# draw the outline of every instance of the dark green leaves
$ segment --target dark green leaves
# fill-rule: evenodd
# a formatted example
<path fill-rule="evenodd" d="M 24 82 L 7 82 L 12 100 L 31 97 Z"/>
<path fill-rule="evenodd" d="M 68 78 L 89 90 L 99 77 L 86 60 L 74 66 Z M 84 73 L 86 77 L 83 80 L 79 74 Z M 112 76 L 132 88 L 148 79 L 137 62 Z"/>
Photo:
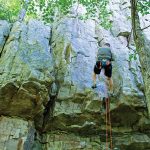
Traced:
<path fill-rule="evenodd" d="M 4 0 L 0 0 L 0 19 L 5 19 L 11 21 L 16 21 L 20 11 L 23 7 L 26 11 L 27 9 L 26 20 L 27 20 L 31 18 L 35 18 L 41 20 L 42 20 L 47 23 L 50 23 L 54 21 L 55 19 L 60 17 L 66 15 L 70 14 L 70 11 L 73 6 L 76 5 L 77 7 L 75 11 L 78 11 L 78 6 L 81 5 L 85 8 L 86 8 L 86 12 L 81 14 L 77 13 L 75 17 L 79 17 L 78 18 L 83 20 L 92 19 L 99 19 L 99 24 L 103 26 L 105 28 L 110 28 L 111 26 L 111 22 L 107 21 L 110 19 L 108 19 L 111 14 L 108 10 L 107 7 L 109 0 L 29 0 L 28 4 L 27 1 L 28 0 L 7 0 L 7 2 L 4 2 Z"/>
<path fill-rule="evenodd" d="M 21 9 L 23 2 L 22 4 L 21 0 L 7 0 L 3 1 L 5 0 L 0 0 L 0 19 L 3 20 L 8 20 L 9 22 L 13 22 L 17 20 L 18 15 Z"/>
<path fill-rule="evenodd" d="M 138 6 L 138 11 L 143 15 L 145 15 L 150 14 L 150 0 L 138 0 L 138 4 L 137 2 Z"/>
<path fill-rule="evenodd" d="M 34 0 L 36 1 L 31 0 L 29 4 L 28 12 L 28 16 L 29 15 L 33 14 L 37 16 L 37 18 L 42 17 L 39 19 L 46 21 L 44 22 L 50 23 L 54 21 L 56 14 L 59 15 L 65 15 L 69 14 L 70 10 L 74 4 L 79 5 L 81 4 L 82 5 L 85 7 L 87 12 L 81 15 L 76 16 L 78 17 L 78 18 L 83 20 L 99 18 L 100 20 L 100 25 L 101 25 L 106 28 L 108 28 L 110 27 L 110 23 L 108 20 L 108 18 L 111 14 L 106 8 L 109 1 L 110 0 L 100 0 L 102 1 L 96 0 Z"/>
<path fill-rule="evenodd" d="M 136 60 L 137 60 L 137 53 L 131 53 L 133 54 L 129 54 L 129 61 Z"/>

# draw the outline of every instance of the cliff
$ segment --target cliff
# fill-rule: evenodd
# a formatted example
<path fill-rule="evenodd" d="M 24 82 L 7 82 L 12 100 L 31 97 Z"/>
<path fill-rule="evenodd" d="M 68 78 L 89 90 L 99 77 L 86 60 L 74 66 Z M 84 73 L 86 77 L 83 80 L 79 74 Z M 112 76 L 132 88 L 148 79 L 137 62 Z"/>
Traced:
<path fill-rule="evenodd" d="M 97 41 L 106 42 L 110 43 L 112 51 L 115 56 L 115 60 L 113 64 L 114 97 L 110 97 L 110 107 L 113 141 L 113 147 L 122 150 L 150 150 L 150 121 L 148 117 L 147 104 L 145 97 L 143 79 L 140 71 L 141 66 L 138 58 L 131 61 L 129 58 L 135 50 L 135 45 L 132 36 L 130 13 L 130 6 L 128 1 L 116 0 L 111 0 L 109 9 L 112 11 L 112 18 L 110 18 L 112 25 L 111 31 L 106 30 L 97 24 L 96 20 L 88 20 L 84 21 L 77 18 L 73 15 L 63 18 L 51 25 L 45 25 L 41 22 L 36 20 L 31 20 L 27 23 L 22 23 L 18 22 L 11 24 L 5 21 L 0 21 L 0 115 L 0 150 L 20 150 L 25 149 L 42 150 L 58 150 L 79 149 L 92 150 L 105 149 L 105 111 L 102 105 L 102 99 L 106 90 L 103 73 L 97 81 L 99 85 L 95 90 L 91 89 L 92 81 L 92 73 L 94 64 L 96 60 L 96 53 L 98 49 Z M 150 31 L 148 28 L 144 31 L 146 39 L 149 41 L 148 36 Z M 144 18 L 142 18 L 143 26 L 145 22 Z"/>

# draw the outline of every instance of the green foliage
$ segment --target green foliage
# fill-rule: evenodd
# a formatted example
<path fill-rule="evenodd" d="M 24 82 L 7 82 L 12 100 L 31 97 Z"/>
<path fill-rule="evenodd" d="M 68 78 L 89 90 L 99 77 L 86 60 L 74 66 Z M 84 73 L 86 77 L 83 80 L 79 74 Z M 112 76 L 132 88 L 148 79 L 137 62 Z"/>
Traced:
<path fill-rule="evenodd" d="M 85 7 L 87 12 L 86 13 L 76 17 L 82 20 L 93 19 L 94 19 L 98 18 L 100 22 L 100 25 L 107 29 L 111 27 L 111 23 L 108 18 L 111 14 L 112 13 L 108 11 L 107 6 L 109 2 L 109 0 L 29 0 L 28 6 L 24 5 L 26 4 L 25 1 L 27 0 L 0 0 L 0 19 L 4 19 L 9 21 L 12 22 L 16 21 L 20 11 L 23 8 L 27 9 L 27 14 L 26 19 L 35 18 L 41 20 L 42 20 L 47 23 L 49 23 L 53 22 L 56 16 L 69 14 L 71 7 L 75 4 L 81 4 Z M 150 1 L 148 0 L 138 0 L 138 8 L 139 12 L 143 15 L 148 14 L 150 14 Z"/>
<path fill-rule="evenodd" d="M 129 17 L 128 15 L 127 20 L 131 20 L 132 19 L 130 15 Z"/>
<path fill-rule="evenodd" d="M 33 16 L 37 18 L 38 19 L 45 21 L 46 23 L 50 23 L 54 21 L 54 17 L 58 11 L 65 15 L 66 14 L 67 14 L 69 9 L 72 5 L 72 0 L 30 0 L 28 6 L 27 15 L 29 16 Z"/>
<path fill-rule="evenodd" d="M 29 17 L 30 15 L 35 16 L 35 17 L 44 21 L 47 23 L 50 23 L 54 21 L 55 17 L 56 16 L 69 14 L 71 8 L 74 4 L 78 5 L 81 4 L 85 7 L 87 12 L 85 14 L 78 16 L 76 16 L 83 20 L 99 18 L 100 20 L 100 25 L 101 25 L 106 28 L 110 28 L 111 26 L 111 22 L 108 21 L 108 18 L 111 14 L 106 8 L 109 1 L 110 0 L 100 0 L 102 1 L 96 0 L 30 0 L 27 13 Z"/>
<path fill-rule="evenodd" d="M 0 19 L 3 20 L 9 20 L 7 21 L 12 22 L 16 21 L 17 18 L 20 10 L 21 10 L 21 6 L 22 6 L 21 0 L 7 0 L 3 1 L 5 0 L 0 0 Z"/>
<path fill-rule="evenodd" d="M 110 18 L 108 17 L 112 14 L 110 13 L 112 12 L 108 11 L 107 7 L 109 0 L 102 0 L 100 1 L 96 0 L 92 0 L 88 2 L 84 0 L 80 0 L 79 2 L 81 2 L 79 3 L 86 7 L 87 13 L 84 15 L 80 17 L 84 19 L 84 20 L 89 19 L 94 19 L 98 18 L 100 21 L 100 25 L 104 27 L 106 29 L 110 28 L 112 24 L 111 23 L 108 18 Z"/>
<path fill-rule="evenodd" d="M 112 25 L 108 18 L 109 18 L 110 15 L 112 15 L 112 12 L 111 12 L 106 9 L 107 7 L 107 3 L 108 5 L 109 0 L 104 0 L 106 1 L 100 1 L 99 3 L 99 7 L 100 13 L 99 14 L 99 18 L 101 21 L 101 25 L 106 29 L 110 28 Z"/>
<path fill-rule="evenodd" d="M 79 5 L 79 4 L 83 5 L 86 9 L 86 13 L 81 15 L 75 16 L 78 17 L 80 19 L 85 20 L 90 19 L 94 19 L 98 18 L 100 21 L 100 25 L 101 25 L 105 28 L 110 28 L 111 26 L 111 22 L 108 21 L 108 19 L 111 14 L 106 8 L 109 1 L 110 0 L 100 0 L 102 1 L 96 0 L 29 0 L 28 4 L 27 2 L 26 4 L 26 0 L 9 0 L 3 1 L 5 0 L 0 0 L 0 19 L 4 19 L 9 21 L 12 22 L 16 21 L 20 11 L 23 8 L 27 10 L 26 20 L 30 19 L 31 18 L 35 18 L 41 20 L 42 20 L 47 23 L 51 23 L 56 19 L 54 18 L 59 18 L 59 16 L 63 16 L 69 14 L 71 8 L 74 4 Z"/>
<path fill-rule="evenodd" d="M 137 6 L 136 4 L 138 11 L 139 12 L 143 15 L 143 16 L 149 14 L 150 14 L 150 0 L 137 0 Z M 136 51 L 135 51 L 131 54 L 129 54 L 129 61 L 136 60 L 137 60 L 137 56 L 139 52 L 139 51 L 137 48 Z M 134 20 L 136 19 L 135 17 Z"/>
<path fill-rule="evenodd" d="M 131 53 L 133 54 L 129 54 L 129 61 L 136 60 L 137 60 L 137 53 Z"/>
<path fill-rule="evenodd" d="M 150 14 L 150 1 L 148 0 L 138 0 L 138 4 L 137 2 L 138 6 L 138 10 L 143 16 L 149 14 Z"/>

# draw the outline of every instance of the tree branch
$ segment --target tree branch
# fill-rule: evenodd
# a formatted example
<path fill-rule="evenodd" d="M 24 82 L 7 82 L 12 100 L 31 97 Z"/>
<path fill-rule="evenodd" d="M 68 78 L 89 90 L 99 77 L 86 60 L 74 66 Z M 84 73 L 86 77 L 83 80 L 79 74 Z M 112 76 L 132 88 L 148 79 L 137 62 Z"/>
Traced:
<path fill-rule="evenodd" d="M 141 29 L 141 31 L 142 31 L 150 27 L 150 25 L 147 26 Z"/>

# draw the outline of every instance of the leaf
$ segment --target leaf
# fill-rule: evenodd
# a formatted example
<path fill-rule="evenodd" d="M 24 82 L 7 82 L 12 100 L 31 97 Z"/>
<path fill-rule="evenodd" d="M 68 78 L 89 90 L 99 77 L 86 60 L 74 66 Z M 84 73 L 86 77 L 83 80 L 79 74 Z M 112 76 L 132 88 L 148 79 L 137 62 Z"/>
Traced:
<path fill-rule="evenodd" d="M 129 61 L 131 61 L 133 57 L 133 54 L 129 54 Z"/>
<path fill-rule="evenodd" d="M 135 61 L 136 59 L 137 61 L 137 57 L 135 53 L 133 57 Z"/>

